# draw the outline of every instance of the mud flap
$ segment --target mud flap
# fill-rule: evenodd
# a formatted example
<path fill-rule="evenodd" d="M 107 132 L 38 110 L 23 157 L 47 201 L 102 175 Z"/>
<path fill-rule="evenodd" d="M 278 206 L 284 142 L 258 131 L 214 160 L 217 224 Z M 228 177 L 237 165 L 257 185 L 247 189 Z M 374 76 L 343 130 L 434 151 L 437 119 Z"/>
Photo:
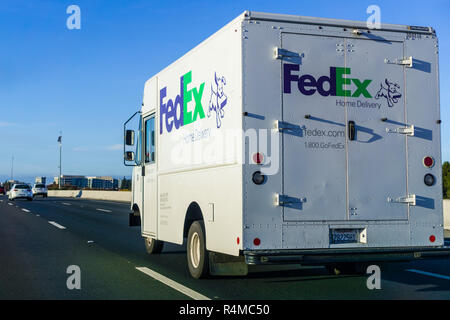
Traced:
<path fill-rule="evenodd" d="M 213 252 L 209 252 L 209 263 L 210 275 L 219 276 L 246 276 L 248 273 L 248 266 L 245 262 L 245 256 L 234 256 Z"/>
<path fill-rule="evenodd" d="M 129 226 L 141 226 L 141 220 L 140 215 L 135 215 L 132 211 L 129 215 Z"/>

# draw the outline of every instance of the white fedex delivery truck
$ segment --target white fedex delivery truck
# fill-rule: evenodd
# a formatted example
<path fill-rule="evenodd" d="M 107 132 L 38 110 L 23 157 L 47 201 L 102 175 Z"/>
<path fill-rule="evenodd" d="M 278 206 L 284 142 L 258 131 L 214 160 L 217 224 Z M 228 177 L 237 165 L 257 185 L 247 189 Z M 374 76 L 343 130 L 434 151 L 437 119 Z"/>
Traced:
<path fill-rule="evenodd" d="M 210 273 L 245 273 L 247 265 L 286 263 L 325 265 L 335 270 L 348 270 L 363 263 L 393 260 L 409 260 L 449 255 L 449 251 L 444 245 L 441 170 L 438 41 L 433 28 L 384 24 L 378 29 L 368 29 L 366 23 L 252 12 L 247 11 L 145 83 L 142 110 L 136 113 L 139 125 L 136 131 L 129 128 L 133 117 L 125 123 L 125 164 L 133 166 L 133 195 L 130 225 L 140 225 L 148 253 L 160 253 L 164 242 L 187 245 L 187 262 L 192 277 L 199 278 Z"/>

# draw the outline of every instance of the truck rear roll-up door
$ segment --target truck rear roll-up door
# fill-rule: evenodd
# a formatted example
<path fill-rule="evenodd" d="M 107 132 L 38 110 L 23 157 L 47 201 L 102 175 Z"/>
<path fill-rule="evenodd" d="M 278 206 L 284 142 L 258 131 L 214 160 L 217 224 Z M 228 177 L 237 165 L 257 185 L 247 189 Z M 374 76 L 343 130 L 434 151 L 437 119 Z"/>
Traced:
<path fill-rule="evenodd" d="M 394 59 L 403 57 L 403 42 L 381 41 L 283 33 L 280 53 L 275 60 L 281 63 L 281 76 L 283 96 L 283 122 L 286 128 L 280 131 L 283 137 L 283 168 L 284 188 L 282 198 L 303 200 L 287 202 L 283 205 L 284 221 L 351 220 L 404 220 L 408 218 L 408 202 L 395 201 L 399 199 L 408 199 L 406 172 L 406 139 L 413 129 L 406 123 L 404 69 L 406 65 L 390 63 Z"/>

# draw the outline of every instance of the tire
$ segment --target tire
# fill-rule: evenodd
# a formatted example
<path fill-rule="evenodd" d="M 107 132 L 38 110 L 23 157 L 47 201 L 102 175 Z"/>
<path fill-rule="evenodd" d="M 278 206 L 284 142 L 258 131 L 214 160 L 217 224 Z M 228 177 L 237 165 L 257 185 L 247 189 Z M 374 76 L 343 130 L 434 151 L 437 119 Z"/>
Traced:
<path fill-rule="evenodd" d="M 156 240 L 152 238 L 148 237 L 144 238 L 144 239 L 146 250 L 148 254 L 158 254 L 162 252 L 164 244 L 164 242 L 159 240 Z"/>
<path fill-rule="evenodd" d="M 27 198 L 28 201 L 32 201 L 34 199 L 32 198 Z"/>
<path fill-rule="evenodd" d="M 197 279 L 202 278 L 206 278 L 209 274 L 209 254 L 206 248 L 206 239 L 204 225 L 203 221 L 194 221 L 191 225 L 188 233 L 187 244 L 187 258 L 188 268 L 190 273 L 193 278 Z"/>

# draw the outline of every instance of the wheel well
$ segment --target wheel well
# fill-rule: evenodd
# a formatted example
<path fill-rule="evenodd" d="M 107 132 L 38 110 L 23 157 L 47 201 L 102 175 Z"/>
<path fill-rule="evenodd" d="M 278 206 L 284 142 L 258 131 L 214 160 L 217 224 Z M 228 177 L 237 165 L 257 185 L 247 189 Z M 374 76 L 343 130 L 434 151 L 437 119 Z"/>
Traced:
<path fill-rule="evenodd" d="M 187 210 L 184 225 L 183 233 L 183 237 L 187 237 L 189 230 L 190 227 L 193 222 L 199 220 L 203 220 L 203 216 L 200 207 L 196 202 L 192 202 L 189 206 Z"/>

